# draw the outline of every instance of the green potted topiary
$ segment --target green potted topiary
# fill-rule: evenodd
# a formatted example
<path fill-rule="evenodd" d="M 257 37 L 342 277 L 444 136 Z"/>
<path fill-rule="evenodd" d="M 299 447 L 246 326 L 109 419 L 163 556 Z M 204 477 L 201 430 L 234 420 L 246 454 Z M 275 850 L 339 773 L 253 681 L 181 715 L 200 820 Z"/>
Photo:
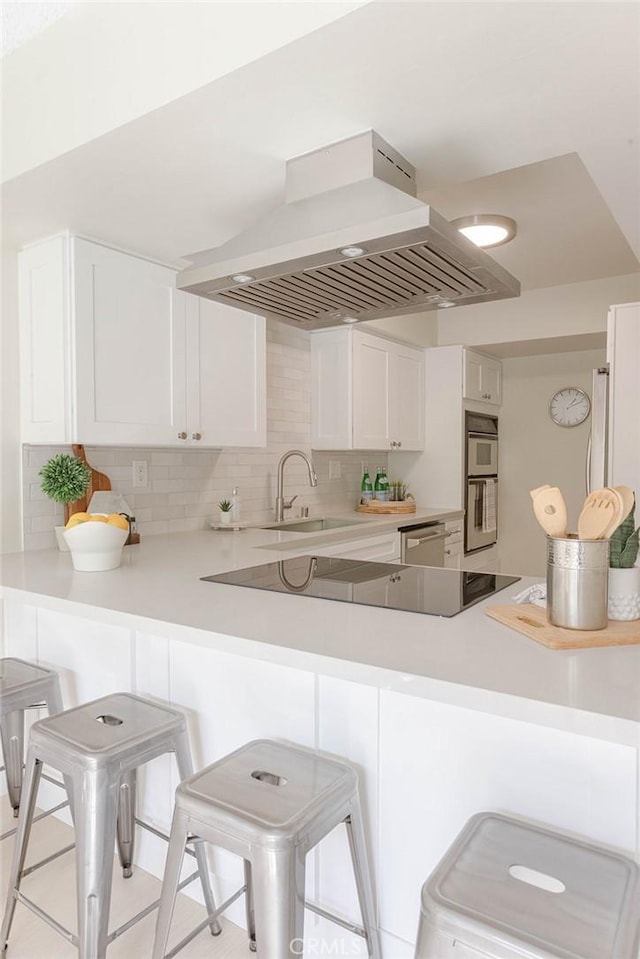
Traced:
<path fill-rule="evenodd" d="M 640 618 L 640 567 L 636 566 L 639 548 L 640 529 L 635 527 L 635 497 L 633 506 L 621 524 L 615 529 L 610 539 L 610 556 L 608 618 L 615 620 L 632 620 Z"/>
<path fill-rule="evenodd" d="M 65 505 L 65 523 L 68 518 L 68 504 L 74 502 L 82 497 L 88 489 L 91 478 L 91 470 L 86 464 L 76 457 L 69 454 L 57 454 L 47 461 L 39 472 L 42 490 L 49 499 Z M 56 533 L 59 549 L 69 550 L 62 536 L 63 526 L 56 526 Z"/>

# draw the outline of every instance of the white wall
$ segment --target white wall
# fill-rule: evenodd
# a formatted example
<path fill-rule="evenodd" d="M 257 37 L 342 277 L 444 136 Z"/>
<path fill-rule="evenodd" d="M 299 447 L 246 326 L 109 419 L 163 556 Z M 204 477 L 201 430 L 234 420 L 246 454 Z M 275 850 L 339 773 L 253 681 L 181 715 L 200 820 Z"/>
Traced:
<path fill-rule="evenodd" d="M 438 344 L 486 345 L 606 331 L 607 310 L 611 304 L 637 301 L 640 297 L 640 273 L 526 291 L 518 298 L 468 306 L 438 312 Z"/>
<path fill-rule="evenodd" d="M 504 572 L 545 577 L 545 537 L 533 514 L 529 490 L 546 483 L 560 487 L 566 499 L 569 518 L 569 531 L 575 531 L 579 512 L 585 496 L 585 458 L 590 419 L 575 428 L 562 428 L 553 423 L 548 413 L 549 401 L 556 390 L 566 386 L 578 386 L 591 395 L 591 370 L 606 362 L 605 350 L 599 350 L 503 359 L 503 403 L 499 414 L 500 448 L 499 537 L 500 567 Z"/>
<path fill-rule="evenodd" d="M 404 316 L 381 319 L 366 322 L 361 325 L 365 327 L 369 327 L 371 331 L 394 336 L 413 344 L 424 347 L 432 346 L 437 344 L 438 328 L 438 318 L 437 311 L 432 311 Z"/>
<path fill-rule="evenodd" d="M 66 15 L 6 58 L 3 63 L 2 180 L 6 181 L 211 82 L 339 18 L 364 4 L 355 0 L 335 2 L 176 2 L 99 2 L 77 2 Z"/>

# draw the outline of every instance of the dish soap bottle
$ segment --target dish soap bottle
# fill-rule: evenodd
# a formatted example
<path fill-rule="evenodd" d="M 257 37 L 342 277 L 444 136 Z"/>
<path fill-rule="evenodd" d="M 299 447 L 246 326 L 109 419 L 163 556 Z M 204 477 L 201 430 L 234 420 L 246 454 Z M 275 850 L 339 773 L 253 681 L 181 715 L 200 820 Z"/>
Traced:
<path fill-rule="evenodd" d="M 241 508 L 239 492 L 237 487 L 234 487 L 232 491 L 231 504 L 232 504 L 231 513 L 231 520 L 234 524 L 240 522 L 241 514 Z"/>
<path fill-rule="evenodd" d="M 371 501 L 373 497 L 373 488 L 367 465 L 365 465 L 361 484 L 361 503 L 364 505 L 368 505 Z"/>

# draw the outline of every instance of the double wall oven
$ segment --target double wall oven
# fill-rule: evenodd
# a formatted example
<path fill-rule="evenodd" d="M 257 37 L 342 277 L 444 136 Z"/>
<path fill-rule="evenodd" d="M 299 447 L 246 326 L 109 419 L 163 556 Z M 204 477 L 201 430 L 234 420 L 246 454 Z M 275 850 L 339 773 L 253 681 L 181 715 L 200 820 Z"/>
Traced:
<path fill-rule="evenodd" d="M 465 554 L 492 547 L 497 541 L 498 465 L 498 418 L 467 411 L 465 417 L 466 457 L 466 502 L 464 548 Z"/>

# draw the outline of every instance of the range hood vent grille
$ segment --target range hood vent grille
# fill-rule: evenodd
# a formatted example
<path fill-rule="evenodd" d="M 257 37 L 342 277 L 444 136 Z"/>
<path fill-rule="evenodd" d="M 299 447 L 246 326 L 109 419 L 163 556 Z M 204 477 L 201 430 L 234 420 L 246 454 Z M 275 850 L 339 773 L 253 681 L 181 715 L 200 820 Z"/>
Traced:
<path fill-rule="evenodd" d="M 487 289 L 473 274 L 452 258 L 446 258 L 423 244 L 303 271 L 233 288 L 218 294 L 218 299 L 226 299 L 228 303 L 261 312 L 266 311 L 302 324 L 325 318 L 328 325 L 334 325 L 341 316 L 359 316 L 369 312 L 400 309 L 447 300 L 457 301 L 465 297 L 488 293 Z"/>

